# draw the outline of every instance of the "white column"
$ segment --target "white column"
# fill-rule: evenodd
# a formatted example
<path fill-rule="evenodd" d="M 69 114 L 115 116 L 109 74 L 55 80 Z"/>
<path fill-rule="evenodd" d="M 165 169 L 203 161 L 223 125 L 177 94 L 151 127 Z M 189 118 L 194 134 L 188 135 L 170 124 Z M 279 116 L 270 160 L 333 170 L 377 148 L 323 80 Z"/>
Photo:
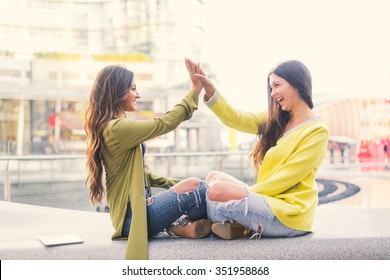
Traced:
<path fill-rule="evenodd" d="M 175 142 L 174 147 L 174 151 L 176 152 L 180 152 L 181 149 L 180 144 L 180 128 L 176 128 L 178 129 L 174 130 L 174 140 Z"/>
<path fill-rule="evenodd" d="M 11 188 L 9 166 L 9 160 L 6 160 L 6 164 L 4 178 L 4 201 L 11 201 Z"/>
<path fill-rule="evenodd" d="M 17 145 L 16 154 L 19 155 L 23 155 L 23 151 L 24 133 L 24 99 L 20 99 L 19 104 L 18 124 L 17 137 Z"/>
<path fill-rule="evenodd" d="M 193 152 L 198 150 L 198 139 L 197 135 L 198 133 L 197 128 L 192 128 L 188 129 L 187 140 L 188 138 L 188 145 L 189 151 Z"/>

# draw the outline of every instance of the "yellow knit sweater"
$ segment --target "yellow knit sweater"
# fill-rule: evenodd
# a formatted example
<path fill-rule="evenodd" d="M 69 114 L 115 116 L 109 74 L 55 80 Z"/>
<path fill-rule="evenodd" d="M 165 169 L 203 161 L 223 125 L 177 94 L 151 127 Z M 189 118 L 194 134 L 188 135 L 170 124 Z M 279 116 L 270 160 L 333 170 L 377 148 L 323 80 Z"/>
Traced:
<path fill-rule="evenodd" d="M 277 218 L 286 226 L 294 229 L 306 231 L 312 231 L 315 210 L 318 203 L 318 187 L 315 181 L 315 177 L 319 167 L 325 155 L 328 142 L 329 133 L 327 127 L 317 116 L 299 125 L 286 133 L 277 141 L 276 145 L 267 151 L 258 174 L 256 185 L 250 186 L 249 191 L 263 195 Z M 229 105 L 217 90 L 213 97 L 205 103 L 220 119 L 223 123 L 232 128 L 243 132 L 257 134 L 259 125 L 267 119 L 267 112 L 257 113 L 251 113 L 238 110 Z"/>

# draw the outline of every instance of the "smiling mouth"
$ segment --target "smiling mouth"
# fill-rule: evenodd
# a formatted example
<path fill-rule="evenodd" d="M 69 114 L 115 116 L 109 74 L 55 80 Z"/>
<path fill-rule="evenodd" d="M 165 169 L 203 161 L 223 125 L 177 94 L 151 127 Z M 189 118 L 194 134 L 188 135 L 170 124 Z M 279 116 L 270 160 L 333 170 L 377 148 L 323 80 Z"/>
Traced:
<path fill-rule="evenodd" d="M 276 101 L 280 104 L 282 104 L 284 100 L 284 98 L 278 98 Z"/>

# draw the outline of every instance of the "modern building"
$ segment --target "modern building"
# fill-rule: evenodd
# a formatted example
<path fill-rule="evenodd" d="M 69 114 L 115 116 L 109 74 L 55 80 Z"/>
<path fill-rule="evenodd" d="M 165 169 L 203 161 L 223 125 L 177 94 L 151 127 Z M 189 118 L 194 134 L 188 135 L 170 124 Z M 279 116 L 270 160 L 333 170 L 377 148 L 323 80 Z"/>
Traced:
<path fill-rule="evenodd" d="M 199 61 L 202 59 L 202 43 L 203 39 L 202 16 L 203 2 L 199 0 L 182 1 L 178 0 L 71 0 L 14 0 L 2 2 L 0 27 L 0 154 L 14 154 L 83 152 L 85 145 L 84 141 L 83 120 L 89 96 L 89 91 L 96 73 L 107 64 L 122 64 L 135 72 L 138 86 L 142 96 L 139 103 L 139 113 L 135 117 L 139 118 L 162 114 L 177 102 L 190 88 L 187 72 L 184 66 L 183 57 L 190 56 Z M 209 122 L 205 125 L 203 113 L 198 111 L 197 118 L 184 123 L 173 133 L 151 143 L 156 149 L 187 150 L 204 150 L 203 135 L 217 135 L 216 123 Z M 207 143 L 209 149 L 217 149 L 218 143 Z"/>
<path fill-rule="evenodd" d="M 331 102 L 317 109 L 318 113 L 327 124 L 330 130 L 330 136 L 329 150 L 338 153 L 343 161 L 348 160 L 352 161 L 356 159 L 363 162 L 370 162 L 368 161 L 378 162 L 387 161 L 388 157 L 388 152 L 386 147 L 390 147 L 390 98 L 382 98 L 368 97 L 366 98 L 351 98 Z"/>
<path fill-rule="evenodd" d="M 189 56 L 202 63 L 202 44 L 205 31 L 202 17 L 204 6 L 203 0 L 11 0 L 1 0 L 0 31 L 0 155 L 54 153 L 83 153 L 85 148 L 85 135 L 83 129 L 84 115 L 87 105 L 90 87 L 97 72 L 107 64 L 122 64 L 134 71 L 141 94 L 138 113 L 133 118 L 148 118 L 165 113 L 188 91 L 190 85 L 182 57 Z M 339 153 L 347 145 L 348 158 L 381 158 L 384 154 L 384 145 L 389 146 L 390 132 L 389 99 L 366 98 L 337 100 L 323 104 L 317 110 L 330 128 L 331 142 Z M 234 131 L 227 132 L 203 105 L 194 118 L 185 122 L 174 132 L 152 141 L 148 145 L 153 151 L 199 151 L 227 149 L 237 145 Z M 223 128 L 226 135 L 220 133 Z"/>

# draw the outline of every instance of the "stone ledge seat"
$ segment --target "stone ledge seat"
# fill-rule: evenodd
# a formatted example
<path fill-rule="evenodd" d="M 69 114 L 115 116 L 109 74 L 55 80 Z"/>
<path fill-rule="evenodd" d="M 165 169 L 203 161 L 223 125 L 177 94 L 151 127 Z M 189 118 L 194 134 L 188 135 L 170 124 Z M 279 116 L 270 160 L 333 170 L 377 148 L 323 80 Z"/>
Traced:
<path fill-rule="evenodd" d="M 258 240 L 243 238 L 228 241 L 220 239 L 214 235 L 201 239 L 191 239 L 170 237 L 164 233 L 151 239 L 149 243 L 149 258 L 170 260 L 174 259 L 185 260 L 193 259 L 202 260 L 250 260 L 254 259 L 271 260 L 363 260 L 390 259 L 390 209 L 345 209 L 323 208 L 319 206 L 317 211 L 314 232 L 304 236 L 292 238 L 262 238 Z M 111 236 L 113 230 L 108 213 L 93 212 L 61 209 L 0 201 L 0 259 L 5 260 L 72 260 L 106 259 L 115 260 L 123 260 L 126 247 L 126 241 L 112 241 Z M 40 242 L 39 237 L 49 235 L 61 235 L 63 234 L 76 234 L 83 238 L 85 243 L 77 244 L 46 247 Z"/>

